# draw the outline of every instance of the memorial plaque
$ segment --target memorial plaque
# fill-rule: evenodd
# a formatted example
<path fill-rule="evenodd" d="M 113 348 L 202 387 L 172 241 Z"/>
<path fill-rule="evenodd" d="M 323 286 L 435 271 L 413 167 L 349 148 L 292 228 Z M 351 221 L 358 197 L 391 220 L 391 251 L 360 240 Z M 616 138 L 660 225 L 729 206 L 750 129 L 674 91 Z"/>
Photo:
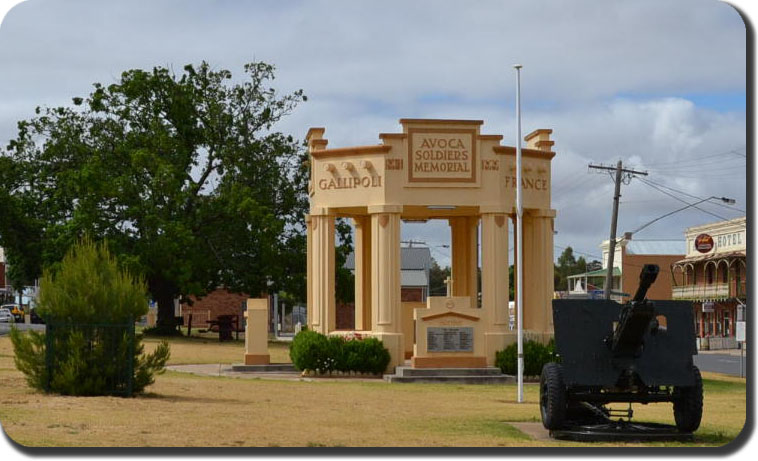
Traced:
<path fill-rule="evenodd" d="M 443 327 L 432 327 L 427 329 L 427 351 L 432 352 L 473 352 L 473 327 L 459 327 L 455 328 Z"/>
<path fill-rule="evenodd" d="M 413 128 L 408 131 L 409 141 L 408 164 L 408 183 L 476 183 L 478 162 L 476 156 L 476 130 L 468 129 L 449 129 Z"/>

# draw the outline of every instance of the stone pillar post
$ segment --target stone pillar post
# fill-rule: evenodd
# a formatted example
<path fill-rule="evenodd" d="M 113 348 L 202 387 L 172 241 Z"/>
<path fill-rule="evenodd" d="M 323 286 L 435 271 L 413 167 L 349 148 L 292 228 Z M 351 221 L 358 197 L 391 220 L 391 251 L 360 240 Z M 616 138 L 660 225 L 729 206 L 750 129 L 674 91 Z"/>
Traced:
<path fill-rule="evenodd" d="M 353 218 L 355 230 L 355 321 L 354 329 L 358 330 L 369 331 L 372 329 L 371 317 L 372 309 L 371 300 L 372 296 L 371 287 L 371 254 L 372 250 L 371 229 L 371 221 L 369 217 L 363 216 Z"/>
<path fill-rule="evenodd" d="M 477 282 L 478 254 L 478 231 L 479 217 L 454 217 L 448 219 L 451 227 L 452 261 L 453 296 L 471 296 L 471 306 L 476 307 L 478 303 L 477 296 L 478 291 Z"/>
<path fill-rule="evenodd" d="M 555 210 L 534 210 L 525 214 L 523 231 L 524 271 L 524 329 L 537 339 L 546 343 L 553 331 L 552 302 L 554 290 L 553 247 L 553 222 L 555 214 Z"/>
<path fill-rule="evenodd" d="M 482 229 L 482 303 L 484 327 L 485 352 L 488 366 L 494 366 L 496 352 L 503 349 L 511 342 L 515 341 L 515 335 L 510 334 L 508 327 L 509 321 L 508 237 L 508 227 L 507 216 L 503 213 L 483 213 L 481 217 Z"/>
<path fill-rule="evenodd" d="M 312 291 L 311 296 L 313 307 L 311 311 L 312 317 L 308 319 L 312 329 L 323 334 L 327 334 L 331 331 L 335 330 L 336 322 L 335 293 L 335 217 L 325 212 L 319 214 L 311 213 L 311 229 L 312 236 L 311 267 L 308 284 Z"/>
<path fill-rule="evenodd" d="M 403 207 L 399 205 L 378 205 L 367 207 L 371 218 L 371 278 L 372 334 L 383 342 L 385 347 L 390 351 L 391 360 L 387 371 L 392 371 L 395 366 L 404 364 L 404 345 L 402 327 L 401 299 L 400 295 L 401 287 L 400 216 Z"/>
<path fill-rule="evenodd" d="M 245 334 L 245 348 L 244 365 L 266 365 L 270 363 L 270 356 L 268 352 L 268 315 L 269 311 L 268 298 L 258 298 L 256 299 L 247 299 L 245 317 L 246 321 Z"/>

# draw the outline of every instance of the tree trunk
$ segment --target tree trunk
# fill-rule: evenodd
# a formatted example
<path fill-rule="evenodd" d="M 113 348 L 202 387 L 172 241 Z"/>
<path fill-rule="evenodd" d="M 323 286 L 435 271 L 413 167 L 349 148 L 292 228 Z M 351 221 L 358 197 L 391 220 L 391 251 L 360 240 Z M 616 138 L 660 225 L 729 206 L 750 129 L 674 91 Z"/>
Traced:
<path fill-rule="evenodd" d="M 158 306 L 156 329 L 157 335 L 175 335 L 180 333 L 176 326 L 175 321 L 174 300 L 178 295 L 178 290 L 167 282 L 157 280 L 149 282 L 150 291 Z"/>

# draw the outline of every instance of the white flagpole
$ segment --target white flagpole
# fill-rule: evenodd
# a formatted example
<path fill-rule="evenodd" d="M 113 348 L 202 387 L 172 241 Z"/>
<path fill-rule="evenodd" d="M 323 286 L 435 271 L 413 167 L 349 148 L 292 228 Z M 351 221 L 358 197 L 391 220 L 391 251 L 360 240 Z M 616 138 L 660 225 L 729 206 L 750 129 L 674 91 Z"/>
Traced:
<path fill-rule="evenodd" d="M 522 136 L 521 132 L 520 73 L 522 65 L 518 64 L 513 65 L 517 72 L 517 82 L 516 105 L 517 127 L 516 162 L 516 193 L 517 225 L 516 234 L 517 246 L 516 250 L 517 254 L 516 266 L 517 278 L 516 292 L 517 296 L 516 304 L 517 314 L 517 372 L 518 386 L 517 401 L 522 404 L 524 400 L 523 376 L 524 368 L 523 335 L 523 221 L 522 194 L 522 154 L 521 150 Z"/>

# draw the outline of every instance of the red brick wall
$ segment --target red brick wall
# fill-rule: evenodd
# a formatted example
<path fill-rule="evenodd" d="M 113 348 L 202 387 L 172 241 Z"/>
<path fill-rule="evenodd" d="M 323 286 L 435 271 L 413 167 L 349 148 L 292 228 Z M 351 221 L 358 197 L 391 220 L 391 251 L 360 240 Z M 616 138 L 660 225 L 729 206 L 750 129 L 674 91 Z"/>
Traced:
<path fill-rule="evenodd" d="M 343 303 L 337 302 L 336 309 L 336 330 L 355 330 L 355 303 Z M 422 302 L 423 292 L 423 287 L 401 287 L 401 302 Z"/>
<path fill-rule="evenodd" d="M 354 330 L 355 320 L 355 303 L 343 303 L 337 302 L 336 309 L 336 330 Z"/>
<path fill-rule="evenodd" d="M 241 315 L 243 305 L 250 296 L 243 293 L 233 293 L 225 289 L 218 289 L 200 298 L 192 296 L 190 298 L 193 302 L 192 306 L 185 303 L 182 304 L 182 312 L 185 319 L 185 326 L 186 326 L 189 313 L 193 313 L 193 327 L 202 328 L 206 326 L 205 320 L 214 320 L 220 315 Z M 243 328 L 244 320 L 241 316 L 240 321 L 240 327 Z"/>
<path fill-rule="evenodd" d="M 672 299 L 672 277 L 671 264 L 684 258 L 684 255 L 638 255 L 624 254 L 623 261 L 624 266 L 622 277 L 623 292 L 629 294 L 631 298 L 625 298 L 625 301 L 629 301 L 639 287 L 639 275 L 644 264 L 657 264 L 659 267 L 659 274 L 656 280 L 647 292 L 647 298 L 653 300 L 668 300 Z M 681 284 L 681 271 L 674 272 L 678 284 Z"/>
<path fill-rule="evenodd" d="M 401 302 L 423 302 L 423 287 L 401 287 Z"/>
<path fill-rule="evenodd" d="M 6 285 L 5 272 L 5 263 L 0 263 L 0 287 L 5 287 Z"/>

